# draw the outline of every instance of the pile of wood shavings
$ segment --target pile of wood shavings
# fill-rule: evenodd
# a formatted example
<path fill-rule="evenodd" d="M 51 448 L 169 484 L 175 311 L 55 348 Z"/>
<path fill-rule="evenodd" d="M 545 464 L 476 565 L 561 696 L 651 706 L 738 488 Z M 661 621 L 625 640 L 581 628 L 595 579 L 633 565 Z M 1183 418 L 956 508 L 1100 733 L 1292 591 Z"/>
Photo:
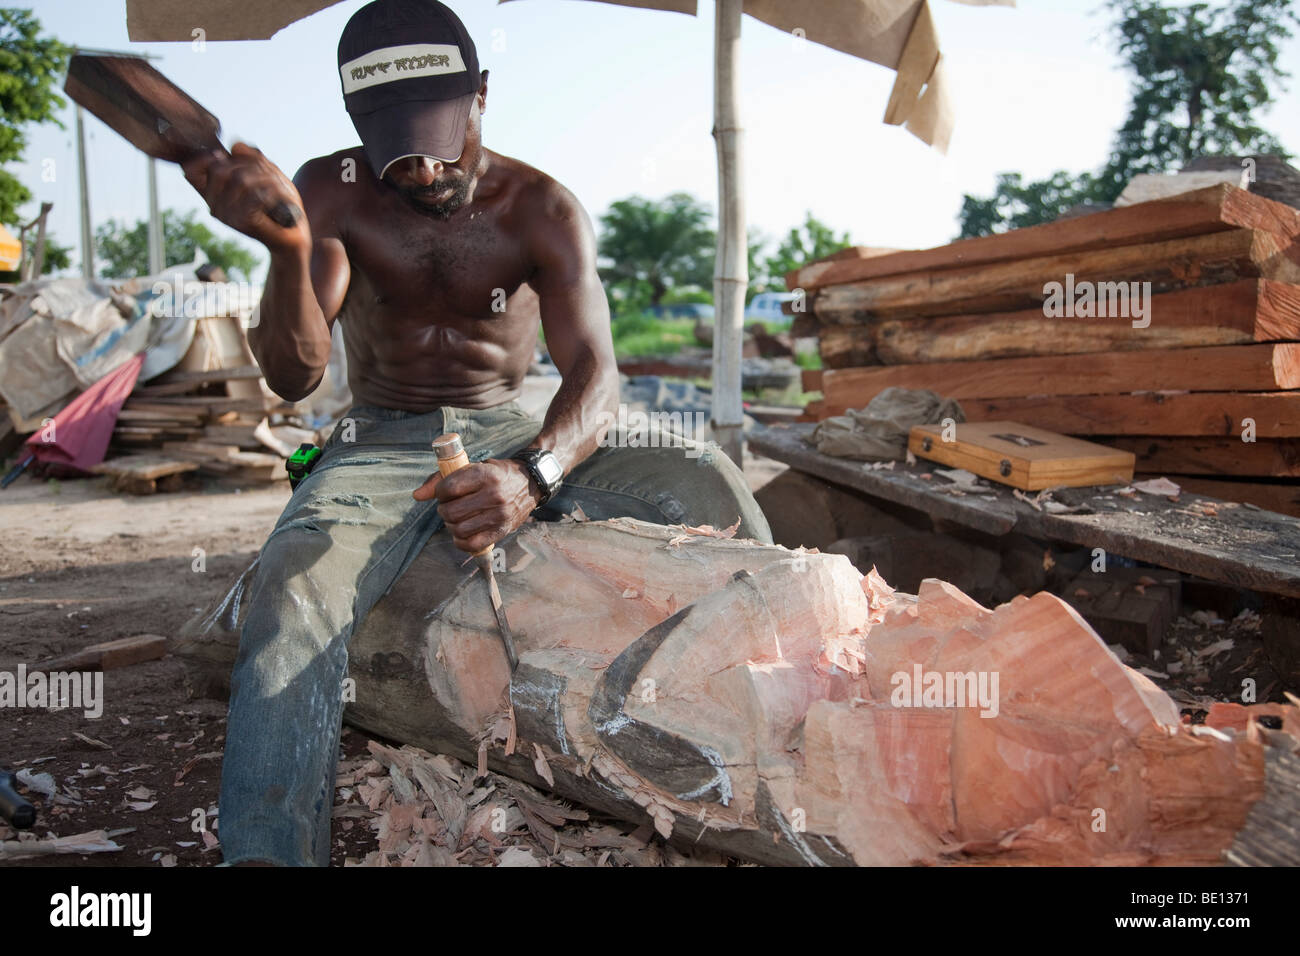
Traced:
<path fill-rule="evenodd" d="M 376 832 L 379 846 L 362 860 L 347 859 L 348 866 L 669 866 L 726 865 L 735 861 L 698 847 L 688 855 L 656 838 L 650 822 L 636 829 L 616 821 L 600 822 L 584 809 L 574 807 L 527 784 L 490 772 L 480 777 L 476 768 L 444 755 L 434 755 L 413 746 L 389 747 L 372 740 L 367 743 L 370 756 L 341 761 L 336 776 L 335 826 L 344 829 L 363 824 Z"/>

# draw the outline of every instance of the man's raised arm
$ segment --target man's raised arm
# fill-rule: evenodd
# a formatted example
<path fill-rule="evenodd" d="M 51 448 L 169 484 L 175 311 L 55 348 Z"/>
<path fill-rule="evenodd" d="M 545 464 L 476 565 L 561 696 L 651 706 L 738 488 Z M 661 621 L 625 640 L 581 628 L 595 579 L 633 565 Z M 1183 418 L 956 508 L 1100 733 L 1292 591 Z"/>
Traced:
<path fill-rule="evenodd" d="M 302 166 L 293 183 L 257 149 L 237 142 L 228 156 L 213 152 L 184 164 L 185 176 L 203 197 L 216 218 L 267 247 L 270 264 L 256 326 L 249 329 L 249 342 L 270 388 L 287 401 L 296 401 L 309 395 L 324 376 L 330 353 L 330 327 L 344 301 L 350 277 L 348 259 L 338 233 L 329 190 L 338 188 L 338 176 L 324 160 L 313 160 Z M 306 217 L 287 230 L 272 221 L 265 212 L 282 199 L 305 209 Z"/>

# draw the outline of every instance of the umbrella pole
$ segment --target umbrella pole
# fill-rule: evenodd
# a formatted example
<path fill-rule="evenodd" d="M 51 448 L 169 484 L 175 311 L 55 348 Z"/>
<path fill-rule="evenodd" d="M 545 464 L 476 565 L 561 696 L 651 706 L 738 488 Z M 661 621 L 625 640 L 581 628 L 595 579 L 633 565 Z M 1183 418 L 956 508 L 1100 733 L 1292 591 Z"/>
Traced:
<path fill-rule="evenodd" d="M 712 362 L 712 423 L 715 440 L 738 466 L 742 466 L 744 445 L 741 364 L 744 309 L 748 280 L 747 241 L 742 176 L 742 129 L 739 121 L 737 68 L 743 0 L 716 0 L 715 41 L 714 135 L 718 158 L 719 228 L 714 280 L 715 319 Z"/>
<path fill-rule="evenodd" d="M 75 111 L 79 183 L 80 189 L 81 263 L 83 278 L 94 279 L 94 250 L 90 211 L 83 108 L 78 104 Z"/>

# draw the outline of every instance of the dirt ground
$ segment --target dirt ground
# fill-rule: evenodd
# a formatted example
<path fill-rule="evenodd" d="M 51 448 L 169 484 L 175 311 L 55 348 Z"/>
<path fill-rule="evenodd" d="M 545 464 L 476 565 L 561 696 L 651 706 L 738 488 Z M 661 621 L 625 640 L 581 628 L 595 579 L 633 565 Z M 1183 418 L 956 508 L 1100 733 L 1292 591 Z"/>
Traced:
<path fill-rule="evenodd" d="M 290 496 L 286 482 L 242 488 L 208 479 L 183 492 L 137 497 L 110 492 L 104 479 L 44 482 L 23 478 L 0 496 L 0 671 L 15 672 L 20 661 L 30 665 L 100 642 L 144 633 L 173 637 L 193 615 L 219 598 L 252 559 Z M 226 715 L 225 702 L 188 697 L 181 662 L 169 657 L 105 672 L 103 715 L 88 718 L 81 710 L 0 709 L 0 767 L 49 775 L 57 790 L 52 798 L 25 791 L 38 809 L 37 835 L 63 837 L 103 829 L 122 849 L 118 851 L 22 860 L 18 865 L 213 865 L 220 862 L 219 842 L 210 825 L 215 816 Z M 1280 682 L 1261 661 L 1255 621 L 1248 616 L 1233 621 L 1179 621 L 1163 660 L 1129 660 L 1160 678 L 1169 661 L 1180 660 L 1182 677 L 1158 680 L 1194 720 L 1209 699 L 1231 697 L 1243 673 L 1262 674 L 1261 699 L 1280 699 Z M 367 812 L 356 806 L 337 811 L 332 863 L 375 858 L 376 829 L 357 819 Z M 367 735 L 344 728 L 342 765 L 361 783 L 374 750 Z M 666 847 L 653 864 L 642 845 L 613 850 L 617 865 L 664 865 L 674 852 Z M 758 488 L 785 468 L 760 458 L 746 465 L 751 485 Z M 592 831 L 610 833 L 616 846 L 630 826 L 592 819 Z M 17 834 L 0 822 L 0 842 Z M 502 792 L 517 785 L 501 780 Z"/>
<path fill-rule="evenodd" d="M 174 635 L 197 610 L 222 595 L 231 578 L 250 562 L 289 497 L 287 483 L 243 489 L 212 484 L 195 491 L 139 497 L 111 493 L 103 478 L 79 481 L 18 481 L 0 497 L 0 525 L 7 530 L 0 542 L 0 670 L 14 671 L 18 662 L 40 662 L 101 641 L 141 634 Z M 53 801 L 28 794 L 38 808 L 37 832 L 66 836 L 92 830 L 131 830 L 114 838 L 124 851 L 24 862 L 100 866 L 169 863 L 207 865 L 219 862 L 220 852 L 208 849 L 196 822 L 215 809 L 225 718 L 224 703 L 187 699 L 178 660 L 164 659 L 104 672 L 103 714 L 89 719 L 80 710 L 10 710 L 0 711 L 0 767 L 50 773 L 61 789 Z"/>

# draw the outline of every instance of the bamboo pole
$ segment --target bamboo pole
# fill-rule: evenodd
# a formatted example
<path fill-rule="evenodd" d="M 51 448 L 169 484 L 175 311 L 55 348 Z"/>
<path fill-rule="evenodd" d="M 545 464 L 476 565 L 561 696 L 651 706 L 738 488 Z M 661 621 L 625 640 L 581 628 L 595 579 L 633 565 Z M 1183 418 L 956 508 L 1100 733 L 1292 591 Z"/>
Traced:
<path fill-rule="evenodd" d="M 83 277 L 89 279 L 94 278 L 94 250 L 90 208 L 86 151 L 84 113 L 81 105 L 76 106 L 76 133 L 79 180 L 80 208 L 81 267 Z"/>
<path fill-rule="evenodd" d="M 147 157 L 148 171 L 149 211 L 148 234 L 148 263 L 149 274 L 155 276 L 161 275 L 166 265 L 164 255 L 164 241 L 159 202 L 156 168 L 157 160 L 152 157 Z"/>
<path fill-rule="evenodd" d="M 715 30 L 714 136 L 717 148 L 719 229 L 714 279 L 715 325 L 713 340 L 712 421 L 716 442 L 739 467 L 743 462 L 743 409 L 741 391 L 741 363 L 744 303 L 748 282 L 746 222 L 742 178 L 742 133 L 738 105 L 738 64 L 743 0 L 717 0 Z"/>

